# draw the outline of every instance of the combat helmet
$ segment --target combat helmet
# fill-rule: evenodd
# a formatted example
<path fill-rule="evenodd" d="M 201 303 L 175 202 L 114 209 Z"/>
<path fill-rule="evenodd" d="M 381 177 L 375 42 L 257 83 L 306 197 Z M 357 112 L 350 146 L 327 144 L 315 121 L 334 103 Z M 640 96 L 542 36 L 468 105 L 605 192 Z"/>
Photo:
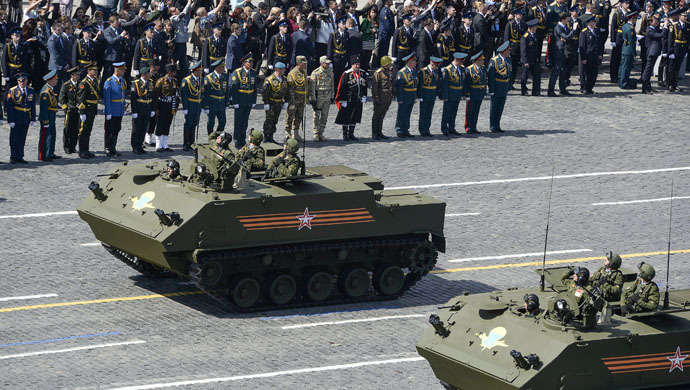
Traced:
<path fill-rule="evenodd" d="M 611 251 L 607 252 L 606 257 L 609 260 L 609 264 L 610 268 L 616 270 L 620 268 L 622 261 L 620 255 Z"/>
<path fill-rule="evenodd" d="M 180 163 L 173 159 L 167 163 L 167 168 L 168 168 L 173 171 L 172 172 L 171 177 L 174 178 L 180 175 Z"/>
<path fill-rule="evenodd" d="M 523 299 L 527 306 L 526 307 L 527 311 L 531 313 L 538 309 L 539 309 L 539 305 L 540 305 L 538 296 L 532 293 L 528 293 L 524 295 Z"/>
<path fill-rule="evenodd" d="M 229 145 L 232 140 L 232 135 L 231 137 L 230 133 L 223 131 L 217 136 L 220 137 L 221 141 L 219 145 L 224 148 L 225 148 Z"/>
<path fill-rule="evenodd" d="M 644 262 L 643 262 L 638 265 L 639 274 L 640 278 L 644 279 L 646 281 L 650 281 L 654 278 L 655 274 L 655 270 L 653 266 Z"/>
<path fill-rule="evenodd" d="M 576 283 L 581 286 L 584 286 L 588 284 L 590 274 L 589 270 L 585 267 L 579 267 L 579 266 L 575 268 L 574 272 L 577 276 L 577 280 Z"/>
<path fill-rule="evenodd" d="M 257 130 L 253 129 L 250 132 L 250 137 L 249 139 L 251 143 L 257 146 L 260 145 L 263 141 L 263 133 Z"/>
<path fill-rule="evenodd" d="M 291 138 L 287 141 L 286 146 L 286 148 L 288 152 L 292 153 L 296 153 L 298 151 L 299 147 L 299 143 L 296 139 L 292 138 Z"/>

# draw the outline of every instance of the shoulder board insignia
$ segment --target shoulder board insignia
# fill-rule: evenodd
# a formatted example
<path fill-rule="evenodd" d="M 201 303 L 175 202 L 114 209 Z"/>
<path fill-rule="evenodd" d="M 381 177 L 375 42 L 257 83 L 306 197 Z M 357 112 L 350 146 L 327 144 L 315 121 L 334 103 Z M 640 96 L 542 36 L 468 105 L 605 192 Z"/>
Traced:
<path fill-rule="evenodd" d="M 522 36 L 526 38 L 529 36 L 529 33 L 526 33 Z"/>

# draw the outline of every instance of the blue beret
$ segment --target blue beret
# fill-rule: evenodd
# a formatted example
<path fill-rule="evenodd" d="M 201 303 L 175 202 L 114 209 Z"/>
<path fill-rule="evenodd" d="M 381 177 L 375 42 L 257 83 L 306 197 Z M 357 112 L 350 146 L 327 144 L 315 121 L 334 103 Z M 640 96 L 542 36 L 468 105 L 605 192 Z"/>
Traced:
<path fill-rule="evenodd" d="M 412 53 L 411 53 L 402 59 L 405 62 L 415 59 L 416 61 L 416 57 L 414 52 Z"/>
<path fill-rule="evenodd" d="M 224 58 L 222 58 L 215 61 L 211 64 L 214 68 L 221 65 L 224 65 Z"/>
<path fill-rule="evenodd" d="M 470 58 L 472 59 L 470 60 L 474 61 L 478 59 L 483 57 L 483 50 L 481 50 Z"/>
<path fill-rule="evenodd" d="M 144 27 L 145 32 L 147 30 L 154 30 L 154 25 L 155 27 L 154 23 L 150 23 L 148 24 Z"/>
<path fill-rule="evenodd" d="M 51 71 L 47 73 L 47 74 L 43 76 L 43 80 L 46 81 L 47 81 L 57 76 L 57 71 L 55 70 L 51 70 Z"/>
<path fill-rule="evenodd" d="M 467 57 L 468 55 L 465 53 L 459 52 L 455 52 L 453 55 L 454 58 L 457 59 L 463 59 Z"/>
<path fill-rule="evenodd" d="M 528 21 L 527 20 L 526 24 L 528 27 L 532 27 L 537 25 L 539 23 L 538 19 L 532 19 Z"/>
<path fill-rule="evenodd" d="M 503 44 L 498 47 L 496 51 L 499 53 L 504 51 L 509 48 L 510 44 L 510 41 L 505 41 Z"/>
<path fill-rule="evenodd" d="M 281 62 L 276 62 L 274 66 L 276 70 L 277 69 L 283 69 L 285 68 L 285 64 Z"/>
<path fill-rule="evenodd" d="M 117 62 L 112 64 L 114 68 L 124 67 L 125 66 L 125 62 Z"/>
<path fill-rule="evenodd" d="M 437 63 L 441 63 L 443 60 L 441 58 L 433 56 L 431 56 L 430 59 L 431 62 Z"/>

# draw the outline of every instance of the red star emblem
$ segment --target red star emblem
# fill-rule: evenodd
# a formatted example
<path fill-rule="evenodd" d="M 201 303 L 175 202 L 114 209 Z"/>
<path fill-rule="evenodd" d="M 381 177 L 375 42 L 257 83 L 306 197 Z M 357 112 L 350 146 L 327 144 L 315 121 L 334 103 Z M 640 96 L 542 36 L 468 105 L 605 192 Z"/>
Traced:
<path fill-rule="evenodd" d="M 681 355 L 680 347 L 678 346 L 676 351 L 674 355 L 669 357 L 665 357 L 671 362 L 671 368 L 670 366 L 669 372 L 671 372 L 676 368 L 680 369 L 681 373 L 683 370 L 683 362 L 687 357 L 688 359 L 688 355 Z"/>
<path fill-rule="evenodd" d="M 299 224 L 298 230 L 300 230 L 304 227 L 306 227 L 311 230 L 311 220 L 315 218 L 317 216 L 315 215 L 310 215 L 308 209 L 308 207 L 306 207 L 303 215 L 299 215 L 295 217 L 300 221 L 300 226 Z"/>

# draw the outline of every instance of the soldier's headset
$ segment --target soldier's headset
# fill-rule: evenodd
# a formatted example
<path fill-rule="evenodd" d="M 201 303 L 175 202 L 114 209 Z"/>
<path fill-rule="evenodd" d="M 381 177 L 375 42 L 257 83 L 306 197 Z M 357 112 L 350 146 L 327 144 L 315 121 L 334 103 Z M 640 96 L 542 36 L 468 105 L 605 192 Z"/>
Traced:
<path fill-rule="evenodd" d="M 523 299 L 527 305 L 526 308 L 528 312 L 532 312 L 538 309 L 539 307 L 539 300 L 537 296 L 529 293 L 524 295 Z"/>

